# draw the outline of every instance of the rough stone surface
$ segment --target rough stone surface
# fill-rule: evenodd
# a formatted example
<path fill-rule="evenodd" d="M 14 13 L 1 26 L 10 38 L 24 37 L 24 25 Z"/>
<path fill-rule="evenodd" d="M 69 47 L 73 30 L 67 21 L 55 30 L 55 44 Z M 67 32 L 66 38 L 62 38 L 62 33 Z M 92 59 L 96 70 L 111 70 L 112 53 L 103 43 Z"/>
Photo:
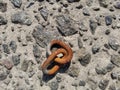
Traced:
<path fill-rule="evenodd" d="M 118 55 L 111 55 L 111 62 L 117 66 L 119 66 L 120 68 L 120 56 Z"/>
<path fill-rule="evenodd" d="M 4 25 L 7 24 L 7 19 L 5 17 L 1 16 L 0 17 L 0 25 Z"/>
<path fill-rule="evenodd" d="M 16 7 L 20 8 L 22 4 L 22 0 L 11 0 L 12 4 Z"/>
<path fill-rule="evenodd" d="M 6 12 L 7 10 L 7 3 L 6 3 L 1 0 L 0 3 L 0 11 L 2 12 Z"/>
<path fill-rule="evenodd" d="M 56 17 L 57 21 L 56 19 L 58 25 L 58 29 L 61 34 L 65 36 L 69 36 L 74 34 L 77 33 L 77 30 L 75 29 L 74 22 L 70 19 L 71 18 L 66 15 L 61 15 Z"/>
<path fill-rule="evenodd" d="M 3 44 L 2 47 L 3 45 L 3 49 L 6 54 L 10 54 L 10 50 L 7 44 Z"/>
<path fill-rule="evenodd" d="M 11 21 L 16 24 L 28 25 L 28 26 L 32 24 L 31 18 L 30 17 L 26 12 L 22 11 L 21 12 L 17 12 L 11 16 Z"/>
<path fill-rule="evenodd" d="M 101 90 L 105 90 L 109 82 L 109 80 L 101 80 L 99 83 L 99 87 Z"/>
<path fill-rule="evenodd" d="M 20 62 L 20 55 L 14 55 L 13 54 L 12 59 L 14 65 L 18 65 Z"/>
<path fill-rule="evenodd" d="M 17 47 L 17 45 L 15 41 L 11 41 L 9 45 L 11 48 L 11 49 L 15 54 Z"/>

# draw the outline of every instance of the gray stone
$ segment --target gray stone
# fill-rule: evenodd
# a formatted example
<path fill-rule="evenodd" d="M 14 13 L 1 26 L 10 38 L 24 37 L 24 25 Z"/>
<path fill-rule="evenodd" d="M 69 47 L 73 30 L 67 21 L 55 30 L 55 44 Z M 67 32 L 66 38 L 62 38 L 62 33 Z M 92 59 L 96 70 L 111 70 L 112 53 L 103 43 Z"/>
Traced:
<path fill-rule="evenodd" d="M 4 44 L 2 45 L 4 53 L 9 54 L 10 54 L 10 50 L 7 44 Z"/>
<path fill-rule="evenodd" d="M 45 45 L 46 47 L 49 41 L 50 43 L 50 41 L 53 37 L 54 34 L 49 32 L 50 31 L 46 32 L 48 31 L 45 32 L 42 25 L 39 25 L 34 28 L 36 29 L 34 29 L 32 34 L 35 39 L 37 44 L 42 47 L 45 48 Z"/>
<path fill-rule="evenodd" d="M 115 65 L 119 67 L 120 67 L 120 56 L 118 55 L 113 54 L 112 56 L 111 54 L 111 62 Z"/>
<path fill-rule="evenodd" d="M 33 53 L 36 58 L 40 58 L 41 54 L 42 54 L 40 50 L 38 45 L 36 44 L 34 45 L 33 46 Z"/>
<path fill-rule="evenodd" d="M 105 16 L 105 19 L 106 25 L 111 25 L 112 23 L 112 17 L 110 16 Z"/>
<path fill-rule="evenodd" d="M 75 24 L 71 18 L 67 15 L 60 15 L 56 17 L 57 21 L 56 19 L 58 26 L 57 27 L 60 33 L 64 36 L 69 36 L 77 33 L 77 31 L 75 25 Z"/>
<path fill-rule="evenodd" d="M 85 86 L 86 84 L 86 82 L 82 80 L 79 81 L 79 86 Z"/>
<path fill-rule="evenodd" d="M 29 25 L 28 26 L 32 24 L 32 23 L 31 19 L 27 13 L 23 11 L 20 11 L 16 13 L 11 16 L 11 19 L 12 23 L 25 25 Z"/>
<path fill-rule="evenodd" d="M 105 75 L 107 72 L 107 70 L 106 69 L 99 66 L 97 66 L 96 65 L 95 70 L 97 74 Z"/>
<path fill-rule="evenodd" d="M 0 81 L 5 80 L 7 78 L 8 74 L 6 68 L 0 66 Z"/>
<path fill-rule="evenodd" d="M 82 48 L 77 52 L 78 56 L 78 61 L 80 61 L 81 65 L 86 66 L 90 63 L 91 58 L 91 54 L 86 52 L 87 51 L 83 48 Z"/>
<path fill-rule="evenodd" d="M 22 64 L 21 65 L 21 70 L 25 71 L 26 72 L 28 68 L 29 64 L 29 61 L 28 60 L 24 60 Z"/>
<path fill-rule="evenodd" d="M 120 2 L 116 2 L 114 5 L 114 6 L 116 9 L 120 9 Z"/>
<path fill-rule="evenodd" d="M 101 80 L 98 85 L 101 90 L 105 90 L 108 85 L 109 81 L 109 80 L 104 79 L 106 80 Z"/>
<path fill-rule="evenodd" d="M 51 89 L 52 90 L 58 90 L 59 85 L 58 82 L 54 81 L 52 81 L 49 85 Z"/>
<path fill-rule="evenodd" d="M 88 32 L 88 28 L 83 24 L 85 23 L 81 22 L 80 25 L 79 29 L 82 31 L 86 32 L 87 30 Z"/>
<path fill-rule="evenodd" d="M 40 13 L 42 17 L 43 17 L 46 22 L 47 20 L 49 11 L 48 13 L 48 10 L 46 8 L 42 8 L 41 10 L 40 8 Z"/>
<path fill-rule="evenodd" d="M 17 45 L 15 41 L 11 41 L 9 45 L 11 48 L 11 49 L 15 54 L 17 47 Z"/>
<path fill-rule="evenodd" d="M 20 62 L 20 55 L 14 55 L 13 54 L 12 59 L 14 65 L 18 65 Z"/>
<path fill-rule="evenodd" d="M 90 7 L 91 5 L 92 7 L 93 1 L 93 0 L 86 0 L 86 5 Z"/>
<path fill-rule="evenodd" d="M 4 25 L 7 24 L 8 21 L 7 21 L 6 17 L 0 16 L 0 25 Z"/>
<path fill-rule="evenodd" d="M 99 0 L 99 3 L 101 7 L 103 7 L 107 8 L 108 6 L 108 0 Z"/>
<path fill-rule="evenodd" d="M 67 0 L 69 3 L 78 2 L 81 0 Z"/>
<path fill-rule="evenodd" d="M 90 29 L 92 34 L 94 35 L 95 33 L 95 31 L 98 25 L 96 21 L 92 19 L 90 19 L 89 22 Z"/>
<path fill-rule="evenodd" d="M 117 51 L 119 47 L 120 46 L 115 38 L 111 38 L 108 40 L 108 44 L 113 50 Z"/>
<path fill-rule="evenodd" d="M 111 31 L 108 29 L 105 31 L 106 36 L 107 35 L 109 35 Z"/>
<path fill-rule="evenodd" d="M 11 0 L 12 4 L 16 7 L 20 8 L 22 4 L 22 0 Z"/>
<path fill-rule="evenodd" d="M 118 73 L 114 72 L 111 73 L 111 78 L 113 79 L 117 79 L 118 77 Z"/>
<path fill-rule="evenodd" d="M 82 48 L 83 46 L 83 44 L 80 37 L 78 37 L 78 44 L 79 48 Z"/>
<path fill-rule="evenodd" d="M 112 85 L 110 85 L 108 90 L 116 90 L 116 88 L 114 84 Z"/>
<path fill-rule="evenodd" d="M 71 66 L 67 72 L 69 76 L 70 75 L 72 77 L 78 77 L 80 70 L 77 66 Z"/>
<path fill-rule="evenodd" d="M 2 12 L 6 12 L 7 10 L 7 3 L 5 3 L 2 1 L 0 1 L 0 11 Z"/>
<path fill-rule="evenodd" d="M 100 46 L 96 44 L 92 46 L 92 50 L 93 54 L 97 54 L 95 53 L 99 52 L 100 48 Z"/>
<path fill-rule="evenodd" d="M 90 16 L 89 10 L 87 8 L 83 8 L 83 14 L 86 16 Z"/>
<path fill-rule="evenodd" d="M 112 71 L 115 66 L 111 63 L 109 63 L 105 68 L 107 71 L 108 72 Z"/>

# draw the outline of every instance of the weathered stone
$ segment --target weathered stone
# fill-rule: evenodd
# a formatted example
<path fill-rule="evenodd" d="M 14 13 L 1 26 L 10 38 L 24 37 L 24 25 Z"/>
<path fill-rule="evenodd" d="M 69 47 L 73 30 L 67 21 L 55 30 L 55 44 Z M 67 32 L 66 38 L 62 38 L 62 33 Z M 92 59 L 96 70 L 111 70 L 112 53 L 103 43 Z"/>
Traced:
<path fill-rule="evenodd" d="M 13 54 L 12 59 L 14 65 L 18 65 L 20 62 L 20 55 L 14 55 Z"/>
<path fill-rule="evenodd" d="M 83 46 L 83 44 L 80 37 L 78 37 L 78 44 L 79 48 L 82 48 Z"/>
<path fill-rule="evenodd" d="M 3 51 L 8 54 L 10 54 L 10 50 L 7 44 L 3 44 L 2 47 L 3 45 Z"/>
<path fill-rule="evenodd" d="M 51 89 L 52 90 L 58 90 L 59 85 L 58 82 L 54 81 L 52 81 L 49 85 Z"/>
<path fill-rule="evenodd" d="M 110 38 L 108 41 L 109 46 L 114 50 L 117 51 L 120 45 L 119 45 L 117 40 L 114 38 Z"/>
<path fill-rule="evenodd" d="M 5 80 L 7 78 L 8 74 L 6 68 L 4 68 L 0 66 L 0 81 Z"/>
<path fill-rule="evenodd" d="M 28 60 L 24 60 L 21 66 L 21 70 L 26 71 L 27 71 L 29 63 L 29 61 Z"/>
<path fill-rule="evenodd" d="M 69 16 L 65 15 L 60 15 L 56 17 L 57 21 L 56 19 L 58 26 L 57 27 L 60 33 L 64 36 L 69 36 L 77 33 L 76 26 L 75 28 L 75 23 L 73 21 Z"/>
<path fill-rule="evenodd" d="M 108 4 L 108 0 L 99 0 L 100 7 L 101 6 L 107 8 Z"/>
<path fill-rule="evenodd" d="M 100 48 L 100 46 L 96 44 L 92 46 L 92 50 L 93 54 L 97 54 L 95 53 L 99 52 Z"/>
<path fill-rule="evenodd" d="M 109 35 L 111 31 L 108 29 L 105 31 L 106 36 L 107 35 Z"/>
<path fill-rule="evenodd" d="M 48 12 L 49 12 L 46 8 L 42 8 L 41 10 L 40 8 L 40 13 L 42 17 L 43 17 L 46 22 L 48 17 Z"/>
<path fill-rule="evenodd" d="M 106 69 L 99 66 L 95 66 L 97 67 L 95 69 L 97 74 L 105 75 L 107 72 L 107 70 Z"/>
<path fill-rule="evenodd" d="M 86 5 L 88 6 L 92 6 L 93 2 L 93 0 L 86 0 Z"/>
<path fill-rule="evenodd" d="M 84 48 L 81 48 L 78 52 L 78 60 L 80 61 L 81 65 L 86 66 L 90 63 L 91 57 L 90 53 L 87 53 Z"/>
<path fill-rule="evenodd" d="M 118 77 L 118 73 L 114 72 L 111 73 L 111 78 L 113 79 L 117 79 Z"/>
<path fill-rule="evenodd" d="M 29 16 L 26 12 L 22 11 L 21 11 L 19 12 L 18 12 L 12 15 L 11 18 L 12 23 L 25 25 L 29 25 L 28 26 L 32 24 L 31 18 Z"/>
<path fill-rule="evenodd" d="M 87 8 L 83 8 L 83 14 L 86 16 L 90 16 L 89 10 Z"/>
<path fill-rule="evenodd" d="M 120 56 L 118 55 L 113 54 L 112 56 L 111 54 L 111 62 L 117 66 L 120 67 Z"/>
<path fill-rule="evenodd" d="M 84 24 L 82 21 L 79 26 L 81 26 L 79 28 L 80 30 L 85 32 L 89 30 L 88 29 Z"/>
<path fill-rule="evenodd" d="M 11 61 L 7 60 L 3 60 L 2 64 L 9 70 L 12 69 L 13 65 L 13 63 Z"/>
<path fill-rule="evenodd" d="M 74 66 L 71 66 L 68 71 L 68 73 L 67 71 L 68 75 L 72 76 L 73 77 L 78 77 L 80 71 L 78 67 Z"/>
<path fill-rule="evenodd" d="M 8 21 L 7 21 L 6 17 L 0 16 L 0 25 L 4 25 L 7 24 Z"/>
<path fill-rule="evenodd" d="M 34 44 L 36 45 L 33 45 L 33 53 L 36 58 L 40 58 L 41 54 L 42 54 L 40 50 L 38 45 Z"/>
<path fill-rule="evenodd" d="M 120 9 L 120 2 L 116 2 L 114 5 L 114 6 L 116 9 Z"/>
<path fill-rule="evenodd" d="M 112 23 L 112 17 L 110 16 L 105 16 L 105 19 L 106 25 L 111 25 Z"/>
<path fill-rule="evenodd" d="M 17 45 L 15 41 L 11 41 L 9 46 L 10 46 L 12 51 L 15 53 L 17 48 Z"/>
<path fill-rule="evenodd" d="M 95 33 L 95 31 L 98 25 L 96 21 L 92 19 L 90 19 L 89 22 L 90 29 L 92 34 L 94 35 Z"/>
<path fill-rule="evenodd" d="M 2 12 L 6 12 L 7 10 L 7 3 L 5 3 L 2 1 L 0 1 L 0 11 Z"/>
<path fill-rule="evenodd" d="M 16 7 L 20 8 L 22 4 L 22 0 L 11 0 L 12 4 Z"/>
<path fill-rule="evenodd" d="M 116 90 L 116 88 L 114 84 L 109 86 L 109 90 Z"/>
<path fill-rule="evenodd" d="M 86 84 L 86 82 L 82 80 L 79 81 L 79 86 L 85 86 Z"/>
<path fill-rule="evenodd" d="M 108 85 L 109 81 L 109 80 L 104 79 L 106 80 L 101 80 L 98 85 L 101 90 L 105 90 Z"/>

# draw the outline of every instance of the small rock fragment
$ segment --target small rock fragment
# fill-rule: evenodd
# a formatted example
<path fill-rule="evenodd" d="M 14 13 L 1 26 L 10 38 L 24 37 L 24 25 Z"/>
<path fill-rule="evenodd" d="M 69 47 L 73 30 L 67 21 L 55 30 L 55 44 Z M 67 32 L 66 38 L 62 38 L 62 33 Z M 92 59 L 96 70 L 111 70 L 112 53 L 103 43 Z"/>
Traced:
<path fill-rule="evenodd" d="M 54 81 L 52 81 L 49 85 L 51 89 L 52 90 L 58 90 L 59 85 L 58 82 Z"/>
<path fill-rule="evenodd" d="M 21 70 L 26 71 L 27 71 L 29 63 L 29 61 L 28 60 L 24 60 L 21 66 Z"/>
<path fill-rule="evenodd" d="M 13 65 L 13 63 L 11 61 L 7 60 L 3 60 L 2 64 L 9 70 L 12 69 Z"/>
<path fill-rule="evenodd" d="M 86 66 L 90 63 L 91 57 L 90 53 L 87 53 L 84 48 L 81 48 L 78 52 L 78 60 L 80 61 L 81 65 Z"/>
<path fill-rule="evenodd" d="M 99 3 L 101 7 L 107 8 L 108 6 L 108 1 L 106 0 L 99 0 Z"/>
<path fill-rule="evenodd" d="M 80 86 L 85 86 L 86 84 L 86 82 L 82 80 L 80 80 L 79 85 Z"/>
<path fill-rule="evenodd" d="M 111 38 L 108 40 L 108 44 L 113 50 L 117 51 L 119 47 L 120 46 L 115 38 Z"/>
<path fill-rule="evenodd" d="M 105 16 L 105 19 L 106 25 L 111 25 L 112 23 L 112 17 L 110 16 Z"/>
<path fill-rule="evenodd" d="M 89 22 L 90 29 L 92 34 L 94 35 L 95 33 L 95 31 L 97 27 L 98 26 L 96 21 L 92 19 L 90 19 Z"/>
<path fill-rule="evenodd" d="M 22 4 L 22 0 L 11 0 L 12 4 L 16 7 L 20 8 Z"/>
<path fill-rule="evenodd" d="M 67 0 L 69 3 L 78 2 L 81 0 Z"/>
<path fill-rule="evenodd" d="M 100 48 L 100 46 L 96 44 L 92 46 L 92 50 L 93 54 L 97 54 L 95 53 L 99 52 Z"/>
<path fill-rule="evenodd" d="M 24 25 L 28 25 L 28 26 L 32 24 L 31 18 L 29 16 L 26 12 L 22 11 L 21 11 L 19 12 L 18 12 L 12 15 L 11 18 L 12 23 L 19 24 L 17 23 Z"/>
<path fill-rule="evenodd" d="M 116 90 L 116 88 L 114 84 L 109 86 L 109 90 Z"/>
<path fill-rule="evenodd" d="M 56 17 L 57 21 L 56 19 L 58 26 L 57 27 L 60 33 L 64 36 L 69 36 L 77 33 L 76 27 L 74 26 L 74 22 L 73 21 L 69 16 L 65 15 L 61 15 Z"/>
<path fill-rule="evenodd" d="M 111 54 L 111 62 L 115 65 L 119 67 L 120 67 L 120 56 L 118 55 L 113 54 L 112 56 Z"/>
<path fill-rule="evenodd" d="M 1 0 L 0 3 L 0 11 L 2 12 L 6 12 L 7 10 L 7 3 L 5 3 Z"/>
<path fill-rule="evenodd" d="M 90 16 L 90 14 L 87 8 L 83 8 L 83 14 L 86 16 Z"/>
<path fill-rule="evenodd" d="M 18 65 L 20 62 L 20 55 L 14 55 L 13 54 L 12 59 L 14 65 Z"/>
<path fill-rule="evenodd" d="M 15 53 L 17 48 L 17 45 L 15 41 L 11 41 L 9 46 L 10 46 L 12 51 Z"/>
<path fill-rule="evenodd" d="M 120 9 L 120 2 L 116 2 L 114 5 L 114 6 L 116 9 Z"/>
<path fill-rule="evenodd" d="M 106 80 L 102 80 L 98 83 L 100 84 L 98 85 L 101 90 L 105 90 L 108 85 L 109 81 L 109 80 L 104 79 Z"/>
<path fill-rule="evenodd" d="M 6 68 L 0 67 L 0 81 L 5 80 L 7 78 L 8 74 Z"/>
<path fill-rule="evenodd" d="M 2 47 L 3 45 L 3 50 L 6 54 L 10 54 L 10 50 L 7 44 L 3 44 Z"/>
<path fill-rule="evenodd" d="M 78 44 L 79 48 L 82 48 L 83 46 L 83 44 L 80 37 L 78 37 Z"/>
<path fill-rule="evenodd" d="M 42 17 L 43 17 L 45 21 L 47 21 L 48 15 L 48 10 L 46 8 L 42 8 L 41 10 L 40 8 L 40 13 Z"/>
<path fill-rule="evenodd" d="M 0 15 L 0 25 L 4 25 L 7 24 L 8 21 L 7 21 L 6 17 L 4 17 Z"/>

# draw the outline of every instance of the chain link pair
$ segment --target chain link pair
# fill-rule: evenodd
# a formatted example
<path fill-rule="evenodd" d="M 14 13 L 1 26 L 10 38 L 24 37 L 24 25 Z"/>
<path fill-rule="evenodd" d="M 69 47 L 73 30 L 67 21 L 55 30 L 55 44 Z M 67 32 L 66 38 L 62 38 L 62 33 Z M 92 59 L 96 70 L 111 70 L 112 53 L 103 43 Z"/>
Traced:
<path fill-rule="evenodd" d="M 41 67 L 44 74 L 52 75 L 56 73 L 59 69 L 61 66 L 62 65 L 66 64 L 66 63 L 70 62 L 73 56 L 73 54 L 72 49 L 68 46 L 70 45 L 65 44 L 63 41 L 59 40 L 52 40 L 48 46 L 47 50 L 48 48 L 48 54 L 50 54 L 47 59 L 46 61 L 45 59 L 45 63 L 44 61 Z M 56 50 L 52 52 L 51 53 L 51 48 L 53 45 L 57 45 L 61 47 Z M 52 64 L 50 63 L 55 62 L 55 65 L 50 69 L 47 68 Z M 62 57 L 61 57 L 57 55 L 62 54 Z"/>

